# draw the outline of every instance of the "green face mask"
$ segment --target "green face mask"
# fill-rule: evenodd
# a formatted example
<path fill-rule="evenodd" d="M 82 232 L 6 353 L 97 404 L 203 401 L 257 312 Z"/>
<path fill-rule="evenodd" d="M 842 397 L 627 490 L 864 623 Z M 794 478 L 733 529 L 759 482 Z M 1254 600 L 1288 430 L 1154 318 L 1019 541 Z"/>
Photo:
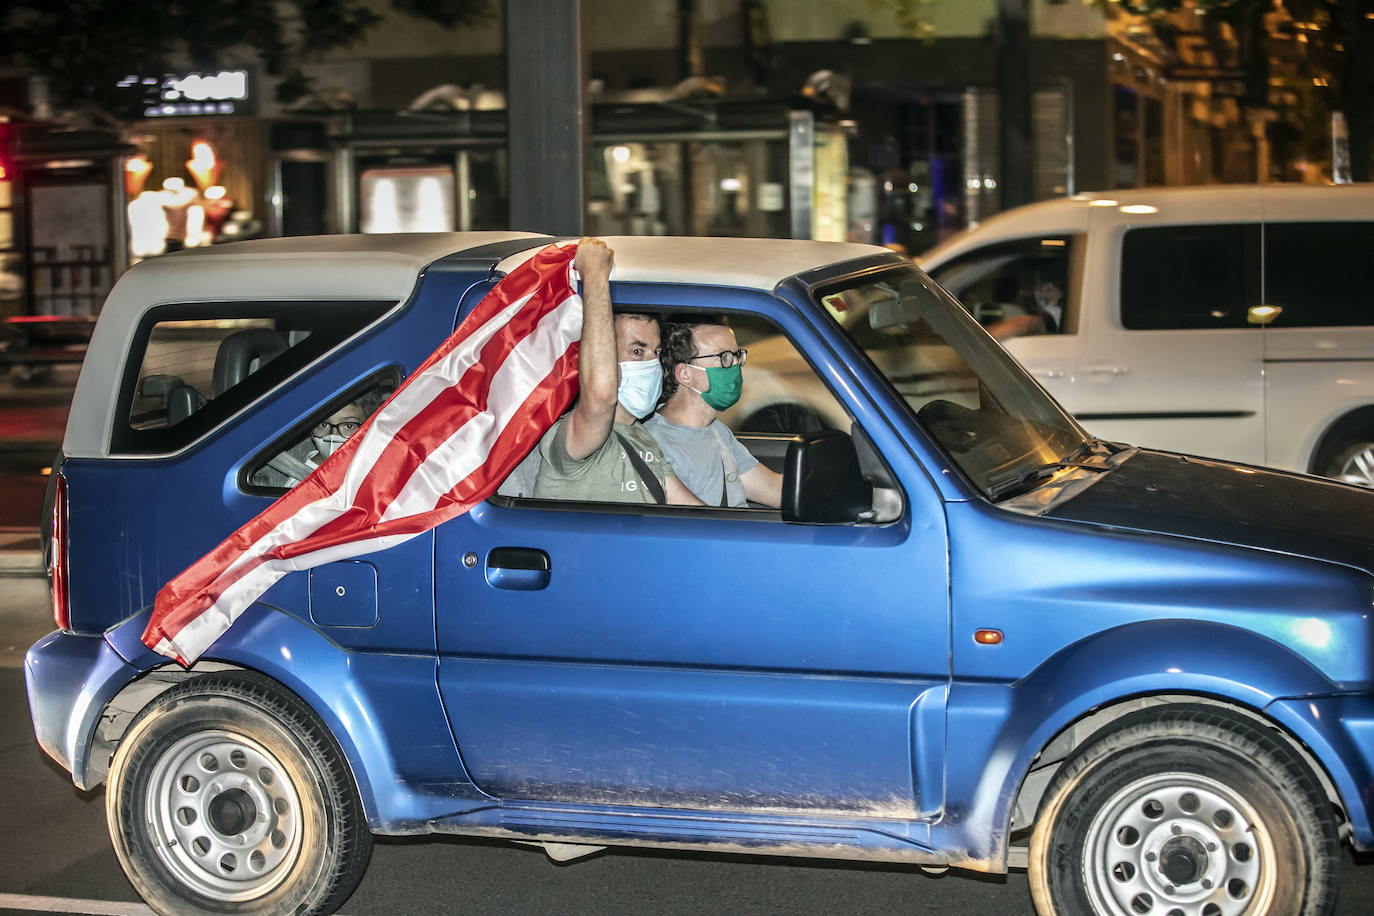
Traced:
<path fill-rule="evenodd" d="M 701 393 L 704 402 L 715 410 L 722 411 L 732 406 L 739 400 L 742 390 L 742 366 L 736 365 L 728 368 L 715 367 L 703 369 L 708 378 L 708 389 Z"/>

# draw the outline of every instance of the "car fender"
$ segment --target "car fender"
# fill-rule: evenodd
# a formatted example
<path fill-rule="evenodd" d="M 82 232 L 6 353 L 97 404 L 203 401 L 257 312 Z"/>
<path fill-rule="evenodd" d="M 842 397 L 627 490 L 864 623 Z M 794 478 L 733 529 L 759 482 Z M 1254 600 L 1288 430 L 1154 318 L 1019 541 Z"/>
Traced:
<path fill-rule="evenodd" d="M 313 626 L 288 613 L 260 603 L 250 606 L 228 631 L 215 642 L 189 670 L 229 665 L 268 675 L 308 705 L 337 742 L 351 770 L 372 831 L 395 834 L 424 832 L 427 820 L 491 803 L 491 799 L 474 787 L 461 762 L 437 689 L 437 658 L 421 653 L 352 653 L 334 643 Z M 151 614 L 151 607 L 108 631 L 105 638 L 132 668 L 144 673 L 170 664 L 143 644 L 140 638 Z M 387 710 L 406 709 L 406 716 L 386 715 Z"/>
<path fill-rule="evenodd" d="M 88 790 L 104 780 L 104 764 L 92 764 L 91 754 L 103 712 L 112 699 L 140 673 L 99 637 L 58 630 L 50 633 L 32 646 L 25 655 L 25 678 L 36 740 L 46 753 L 70 772 L 77 789 Z"/>
<path fill-rule="evenodd" d="M 1279 698 L 1328 695 L 1335 688 L 1315 667 L 1281 644 L 1238 627 L 1206 621 L 1160 620 L 1128 624 L 1095 634 L 1059 651 L 1014 685 L 954 683 L 950 700 L 947 772 L 950 817 L 964 824 L 966 847 L 980 855 L 1005 860 L 1013 803 L 1036 757 L 1066 728 L 1089 714 L 1119 702 L 1155 695 L 1194 695 L 1221 701 L 1259 713 Z M 1329 771 L 1345 769 L 1338 759 L 1319 756 L 1319 764 Z"/>

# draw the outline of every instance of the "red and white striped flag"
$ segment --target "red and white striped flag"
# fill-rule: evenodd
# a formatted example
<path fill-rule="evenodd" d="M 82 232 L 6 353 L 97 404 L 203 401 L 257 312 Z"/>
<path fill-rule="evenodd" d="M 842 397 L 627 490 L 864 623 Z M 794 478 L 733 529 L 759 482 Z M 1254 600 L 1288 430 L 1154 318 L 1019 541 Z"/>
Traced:
<path fill-rule="evenodd" d="M 577 246 L 548 246 L 505 277 L 371 418 L 307 478 L 160 589 L 142 641 L 155 651 L 189 666 L 267 589 L 285 574 L 391 547 L 460 514 L 491 495 L 571 402 L 577 390 L 577 355 L 582 323 L 582 302 L 575 290 L 572 262 Z"/>

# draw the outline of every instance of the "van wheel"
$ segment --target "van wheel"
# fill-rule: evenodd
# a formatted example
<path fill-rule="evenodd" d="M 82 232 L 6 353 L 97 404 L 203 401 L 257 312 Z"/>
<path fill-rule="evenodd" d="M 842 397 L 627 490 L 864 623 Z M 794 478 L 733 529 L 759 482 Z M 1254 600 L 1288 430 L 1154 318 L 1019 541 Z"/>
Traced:
<path fill-rule="evenodd" d="M 1339 849 L 1335 824 L 1325 793 L 1301 760 L 1283 743 L 1245 718 L 1203 705 L 1137 712 L 1120 720 L 1109 734 L 1091 743 L 1063 765 L 1049 786 L 1032 837 L 1029 860 L 1031 890 L 1037 912 L 1044 916 L 1176 914 L 1191 916 L 1260 916 L 1278 913 L 1311 916 L 1330 913 L 1335 904 Z"/>
<path fill-rule="evenodd" d="M 1323 464 L 1316 472 L 1320 475 L 1363 487 L 1374 488 L 1374 435 L 1361 435 L 1339 447 L 1328 461 Z"/>
<path fill-rule="evenodd" d="M 366 868 L 372 842 L 351 776 L 332 738 L 305 705 L 263 676 L 249 673 L 224 673 L 191 679 L 159 695 L 137 718 L 121 742 L 110 769 L 106 809 L 111 838 L 119 861 L 134 887 L 153 909 L 162 914 L 289 913 L 332 913 L 353 891 Z"/>

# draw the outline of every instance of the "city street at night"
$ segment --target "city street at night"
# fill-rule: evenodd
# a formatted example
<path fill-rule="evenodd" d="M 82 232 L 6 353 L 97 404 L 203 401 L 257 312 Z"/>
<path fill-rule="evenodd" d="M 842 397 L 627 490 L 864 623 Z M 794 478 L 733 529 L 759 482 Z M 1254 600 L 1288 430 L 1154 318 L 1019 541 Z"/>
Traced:
<path fill-rule="evenodd" d="M 0 6 L 0 859 L 0 916 L 439 916 L 1370 916 L 1374 899 L 1374 0 L 253 0 L 224 4 L 9 0 Z"/>

